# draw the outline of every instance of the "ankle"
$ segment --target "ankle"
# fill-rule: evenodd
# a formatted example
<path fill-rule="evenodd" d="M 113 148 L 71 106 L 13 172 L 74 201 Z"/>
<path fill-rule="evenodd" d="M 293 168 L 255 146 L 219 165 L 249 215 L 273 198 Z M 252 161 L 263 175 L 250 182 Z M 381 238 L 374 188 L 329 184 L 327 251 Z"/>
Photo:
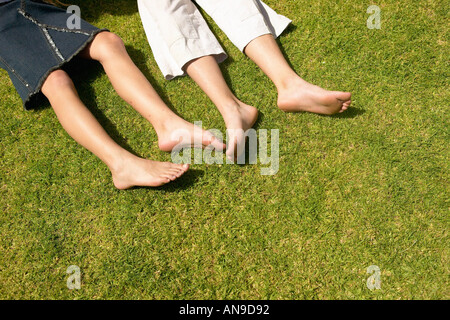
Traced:
<path fill-rule="evenodd" d="M 240 109 L 241 105 L 239 100 L 235 99 L 231 99 L 222 103 L 217 107 L 221 110 L 224 110 L 225 112 L 229 111 L 228 112 L 238 111 Z"/>
<path fill-rule="evenodd" d="M 241 108 L 241 106 L 238 99 L 229 99 L 225 101 L 223 101 L 219 104 L 216 104 L 217 107 L 219 111 L 224 119 L 235 116 L 239 111 Z"/>
<path fill-rule="evenodd" d="M 118 153 L 112 157 L 111 157 L 109 161 L 105 161 L 109 169 L 113 175 L 116 175 L 123 171 L 127 166 L 127 164 L 131 158 L 136 157 L 124 149 L 123 151 Z"/>
<path fill-rule="evenodd" d="M 160 117 L 157 121 L 152 121 L 151 123 L 155 130 L 159 138 L 160 135 L 165 135 L 169 132 L 173 130 L 179 126 L 179 122 L 174 120 L 174 118 L 170 116 Z"/>
<path fill-rule="evenodd" d="M 282 79 L 275 84 L 277 88 L 278 93 L 281 93 L 289 90 L 292 88 L 299 89 L 297 88 L 305 87 L 309 83 L 303 79 L 296 74 L 294 73 L 283 77 Z"/>

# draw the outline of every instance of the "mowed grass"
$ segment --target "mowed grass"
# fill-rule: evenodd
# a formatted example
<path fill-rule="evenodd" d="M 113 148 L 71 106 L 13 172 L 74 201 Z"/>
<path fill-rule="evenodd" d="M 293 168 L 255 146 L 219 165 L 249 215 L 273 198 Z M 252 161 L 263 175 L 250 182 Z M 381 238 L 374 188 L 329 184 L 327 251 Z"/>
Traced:
<path fill-rule="evenodd" d="M 161 188 L 137 188 L 126 191 L 115 190 L 107 167 L 93 155 L 74 142 L 62 128 L 49 105 L 26 113 L 6 73 L 0 70 L 0 96 L 3 115 L 0 119 L 0 299 L 449 299 L 448 179 L 449 165 L 448 156 L 449 58 L 448 8 L 443 1 L 344 1 L 266 0 L 267 4 L 293 20 L 293 25 L 279 39 L 280 46 L 294 69 L 307 80 L 328 89 L 353 91 L 353 107 L 345 114 L 329 117 L 312 114 L 285 114 L 276 108 L 276 89 L 257 67 L 234 47 L 208 16 L 207 20 L 230 56 L 221 67 L 227 82 L 240 99 L 257 107 L 262 112 L 256 129 L 278 129 L 280 136 L 280 165 L 277 175 L 263 176 L 259 171 L 268 165 L 219 165 L 193 164 L 189 172 L 179 180 Z M 108 28 L 122 37 L 131 56 L 169 106 L 189 121 L 203 121 L 203 127 L 225 130 L 220 114 L 202 91 L 187 77 L 171 81 L 164 80 L 154 60 L 141 24 L 135 0 L 114 0 L 88 4 L 78 0 L 83 18 L 100 27 Z M 80 96 L 115 140 L 139 156 L 170 162 L 171 156 L 158 150 L 156 134 L 151 126 L 117 96 L 101 68 L 96 63 L 87 63 L 75 80 Z M 376 3 L 381 9 L 381 30 L 366 28 L 367 7 Z M 68 290 L 66 269 L 72 265 L 81 267 L 81 290 Z M 381 289 L 372 291 L 367 288 L 367 268 L 372 265 L 380 267 Z"/>

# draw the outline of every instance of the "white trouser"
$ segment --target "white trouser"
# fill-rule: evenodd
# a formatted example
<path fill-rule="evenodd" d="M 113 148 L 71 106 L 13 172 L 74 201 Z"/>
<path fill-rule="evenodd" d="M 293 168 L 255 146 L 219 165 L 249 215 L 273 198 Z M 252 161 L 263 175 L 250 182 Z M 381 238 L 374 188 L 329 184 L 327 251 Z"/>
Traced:
<path fill-rule="evenodd" d="M 226 59 L 227 55 L 213 34 L 196 6 L 192 0 L 138 0 L 139 11 L 145 31 L 155 59 L 164 76 L 168 80 L 185 74 L 183 67 L 191 60 L 208 55 L 213 55 L 219 63 Z M 254 39 L 262 35 L 271 34 L 277 38 L 292 21 L 287 18 L 278 14 L 260 0 L 196 0 L 195 2 L 204 9 L 237 47 L 242 51 Z"/>

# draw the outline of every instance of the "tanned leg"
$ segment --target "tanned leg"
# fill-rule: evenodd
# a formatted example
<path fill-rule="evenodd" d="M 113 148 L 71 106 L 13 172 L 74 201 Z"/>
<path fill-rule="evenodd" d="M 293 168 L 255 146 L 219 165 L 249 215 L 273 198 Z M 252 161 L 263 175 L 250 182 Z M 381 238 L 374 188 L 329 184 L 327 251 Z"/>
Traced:
<path fill-rule="evenodd" d="M 111 139 L 92 114 L 84 105 L 79 98 L 76 90 L 72 81 L 64 71 L 60 70 L 56 70 L 50 74 L 44 83 L 42 89 L 43 94 L 48 98 L 59 120 L 63 127 L 73 139 L 100 158 L 108 167 L 112 174 L 114 185 L 120 189 L 126 189 L 135 186 L 149 186 L 153 187 L 165 184 L 179 177 L 188 169 L 188 165 L 180 165 L 167 162 L 159 162 L 140 158 L 128 152 Z"/>
<path fill-rule="evenodd" d="M 108 32 L 102 32 L 97 35 L 92 42 L 81 54 L 82 57 L 99 61 L 102 65 L 112 84 L 119 95 L 153 125 L 157 133 L 159 146 L 162 151 L 170 151 L 178 144 L 179 140 L 174 140 L 172 134 L 177 131 L 184 130 L 191 138 L 191 144 L 207 146 L 212 143 L 216 150 L 223 150 L 224 144 L 215 138 L 211 133 L 194 127 L 194 125 L 182 119 L 169 109 L 159 96 L 145 77 L 133 62 L 129 56 L 121 39 L 115 34 Z M 194 138 L 194 132 L 202 132 L 201 136 Z"/>
<path fill-rule="evenodd" d="M 227 128 L 228 138 L 227 155 L 231 158 L 237 154 L 237 145 L 243 142 L 243 133 L 254 125 L 258 116 L 258 110 L 252 106 L 246 104 L 241 101 L 232 93 L 224 79 L 221 71 L 214 57 L 212 56 L 205 56 L 189 62 L 185 67 L 186 72 L 199 86 L 208 96 L 217 107 L 224 119 Z"/>
<path fill-rule="evenodd" d="M 286 61 L 275 40 L 271 34 L 267 34 L 259 37 L 250 42 L 244 50 L 245 54 L 254 61 L 273 82 L 278 90 L 278 107 L 284 111 L 293 112 L 304 111 L 328 115 L 344 111 L 351 105 L 351 93 L 347 92 L 333 91 L 328 91 L 305 81 L 294 72 Z"/>

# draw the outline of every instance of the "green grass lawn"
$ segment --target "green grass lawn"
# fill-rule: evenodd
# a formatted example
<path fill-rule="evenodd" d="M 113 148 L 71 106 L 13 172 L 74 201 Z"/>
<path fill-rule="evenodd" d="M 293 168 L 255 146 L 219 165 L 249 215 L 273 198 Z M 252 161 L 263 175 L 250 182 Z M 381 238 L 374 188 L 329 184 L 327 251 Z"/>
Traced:
<path fill-rule="evenodd" d="M 74 142 L 62 128 L 49 105 L 26 113 L 6 73 L 0 70 L 0 96 L 3 115 L 0 119 L 0 299 L 449 299 L 448 183 L 449 163 L 448 159 L 449 57 L 448 7 L 445 1 L 344 1 L 266 0 L 267 4 L 293 20 L 293 25 L 278 39 L 283 51 L 296 71 L 307 80 L 328 89 L 352 91 L 354 104 L 346 114 L 330 117 L 311 114 L 285 114 L 276 108 L 276 91 L 273 85 L 255 65 L 235 48 L 211 20 L 206 17 L 230 57 L 221 67 L 227 81 L 237 96 L 262 111 L 256 129 L 280 129 L 280 169 L 275 176 L 261 176 L 262 165 L 192 165 L 190 171 L 178 181 L 157 189 L 137 188 L 126 191 L 115 190 L 108 168 L 93 155 Z M 220 114 L 203 92 L 187 77 L 165 82 L 154 60 L 143 30 L 134 0 L 97 1 L 98 7 L 79 0 L 83 18 L 97 26 L 108 28 L 122 37 L 131 56 L 169 106 L 189 121 L 203 121 L 203 127 L 225 130 Z M 96 63 L 87 63 L 76 82 L 81 97 L 114 139 L 140 156 L 170 162 L 170 154 L 158 151 L 156 134 L 151 126 L 115 94 L 106 76 Z M 382 29 L 368 29 L 366 9 L 374 3 L 381 8 Z M 69 265 L 80 266 L 82 281 L 80 290 L 69 290 L 66 285 Z M 372 291 L 367 288 L 367 267 L 377 265 L 381 271 L 381 289 Z"/>

